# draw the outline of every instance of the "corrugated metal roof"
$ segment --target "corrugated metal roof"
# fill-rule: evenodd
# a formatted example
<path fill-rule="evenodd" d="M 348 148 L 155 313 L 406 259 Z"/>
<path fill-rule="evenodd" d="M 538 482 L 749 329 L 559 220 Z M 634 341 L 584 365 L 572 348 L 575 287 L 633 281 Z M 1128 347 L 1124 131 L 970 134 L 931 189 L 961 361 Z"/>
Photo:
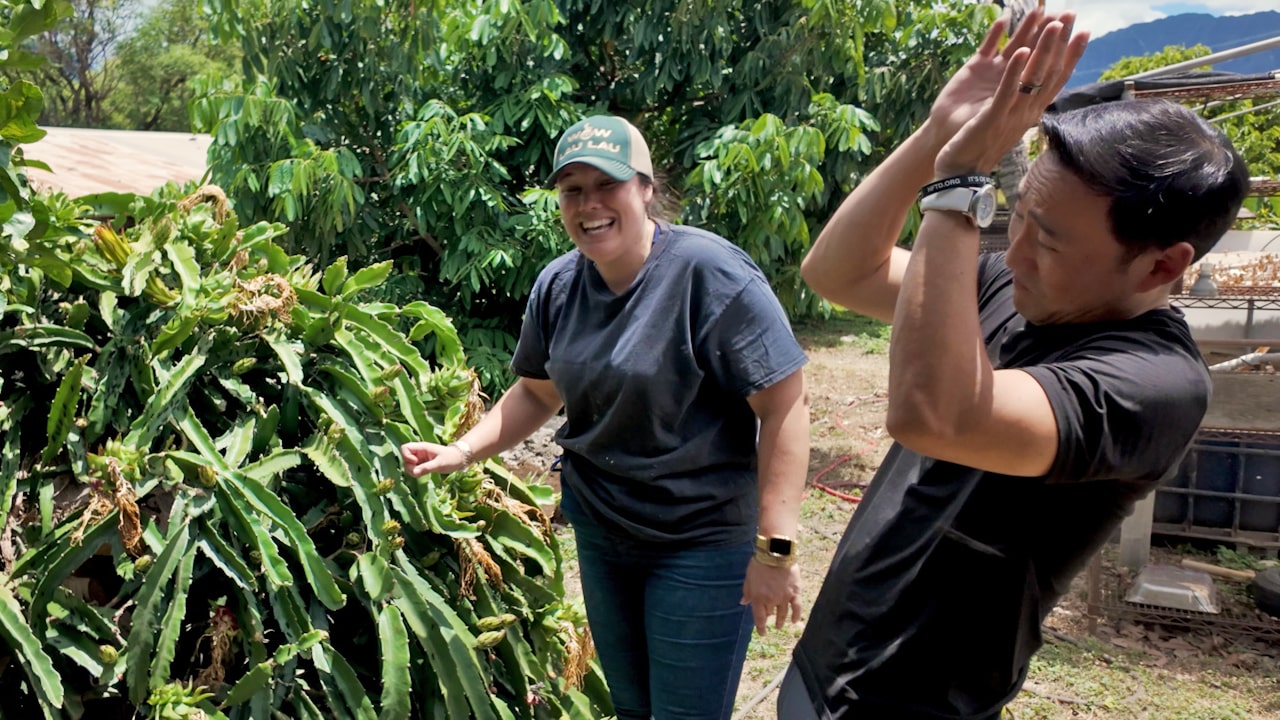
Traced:
<path fill-rule="evenodd" d="M 45 127 L 48 133 L 42 140 L 22 146 L 27 158 L 46 162 L 53 174 L 33 168 L 26 169 L 29 178 L 36 187 L 59 189 L 74 197 L 101 192 L 128 192 L 146 194 L 168 181 L 181 182 L 201 179 L 207 166 L 207 152 L 212 137 L 204 134 Z"/>

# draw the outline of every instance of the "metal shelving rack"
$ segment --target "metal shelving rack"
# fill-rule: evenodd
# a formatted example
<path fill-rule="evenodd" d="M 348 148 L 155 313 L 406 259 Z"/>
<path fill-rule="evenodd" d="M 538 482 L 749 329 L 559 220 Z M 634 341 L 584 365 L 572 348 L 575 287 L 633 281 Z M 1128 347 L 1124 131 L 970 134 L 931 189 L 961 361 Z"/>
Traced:
<path fill-rule="evenodd" d="M 1221 288 L 1217 296 L 1212 297 L 1194 296 L 1184 294 L 1172 295 L 1169 300 L 1177 307 L 1186 309 L 1246 310 L 1244 329 L 1244 336 L 1238 344 L 1243 346 L 1251 343 L 1248 336 L 1252 333 L 1256 311 L 1280 311 L 1280 287 L 1249 287 L 1247 288 Z M 1258 341 L 1256 345 L 1264 345 L 1269 343 Z"/>
<path fill-rule="evenodd" d="M 1245 310 L 1251 313 L 1258 310 L 1280 310 L 1280 288 L 1270 287 L 1260 288 L 1241 288 L 1228 290 L 1240 290 L 1249 292 L 1226 292 L 1220 291 L 1217 297 L 1205 297 L 1185 295 L 1172 295 L 1170 301 L 1178 307 L 1188 309 L 1220 309 Z"/>

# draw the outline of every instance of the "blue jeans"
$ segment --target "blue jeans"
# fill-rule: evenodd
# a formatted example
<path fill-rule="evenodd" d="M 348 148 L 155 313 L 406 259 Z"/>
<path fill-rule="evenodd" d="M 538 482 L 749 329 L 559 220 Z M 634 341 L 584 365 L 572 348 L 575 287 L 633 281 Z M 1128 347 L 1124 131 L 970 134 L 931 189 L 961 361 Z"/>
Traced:
<path fill-rule="evenodd" d="M 585 604 L 592 635 L 619 720 L 729 720 L 754 622 L 750 607 L 740 604 L 747 565 L 754 551 L 751 541 L 731 546 L 669 550 L 619 538 L 578 517 L 574 527 Z"/>

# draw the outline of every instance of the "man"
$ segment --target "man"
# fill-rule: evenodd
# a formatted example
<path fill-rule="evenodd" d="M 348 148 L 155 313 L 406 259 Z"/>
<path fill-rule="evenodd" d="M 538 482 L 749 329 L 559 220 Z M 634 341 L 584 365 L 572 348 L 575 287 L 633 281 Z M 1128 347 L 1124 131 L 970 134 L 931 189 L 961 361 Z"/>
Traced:
<path fill-rule="evenodd" d="M 856 189 L 833 216 L 803 264 L 804 278 L 823 297 L 859 313 L 893 322 L 887 426 L 895 441 L 839 546 L 778 699 L 781 719 L 995 720 L 1018 691 L 1040 640 L 1040 624 L 1075 576 L 1142 496 L 1176 469 L 1206 410 L 1210 378 L 1180 312 L 1169 307 L 1170 288 L 1227 230 L 1247 191 L 1248 171 L 1224 136 L 1183 107 L 1161 102 L 1126 102 L 1043 116 L 1082 53 L 1088 38 L 1072 34 L 1073 15 L 1048 16 L 1035 9 L 1002 50 L 1003 20 L 997 22 L 977 53 L 941 91 L 925 124 Z M 1043 129 L 1044 149 L 1029 172 L 1010 222 L 1008 254 L 979 256 L 979 226 L 994 210 L 984 173 L 1037 121 Z M 918 191 L 924 215 L 911 252 L 894 245 Z"/>

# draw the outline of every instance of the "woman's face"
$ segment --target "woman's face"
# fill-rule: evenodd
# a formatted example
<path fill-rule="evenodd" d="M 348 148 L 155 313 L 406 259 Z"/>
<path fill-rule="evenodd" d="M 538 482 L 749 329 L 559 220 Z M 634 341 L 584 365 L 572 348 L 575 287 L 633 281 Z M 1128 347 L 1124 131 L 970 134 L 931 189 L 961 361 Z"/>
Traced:
<path fill-rule="evenodd" d="M 638 251 L 642 262 L 648 236 L 647 207 L 653 196 L 653 187 L 636 175 L 623 183 L 592 166 L 581 163 L 571 163 L 560 172 L 556 181 L 563 224 L 577 247 L 586 257 L 599 265 L 629 256 Z"/>

